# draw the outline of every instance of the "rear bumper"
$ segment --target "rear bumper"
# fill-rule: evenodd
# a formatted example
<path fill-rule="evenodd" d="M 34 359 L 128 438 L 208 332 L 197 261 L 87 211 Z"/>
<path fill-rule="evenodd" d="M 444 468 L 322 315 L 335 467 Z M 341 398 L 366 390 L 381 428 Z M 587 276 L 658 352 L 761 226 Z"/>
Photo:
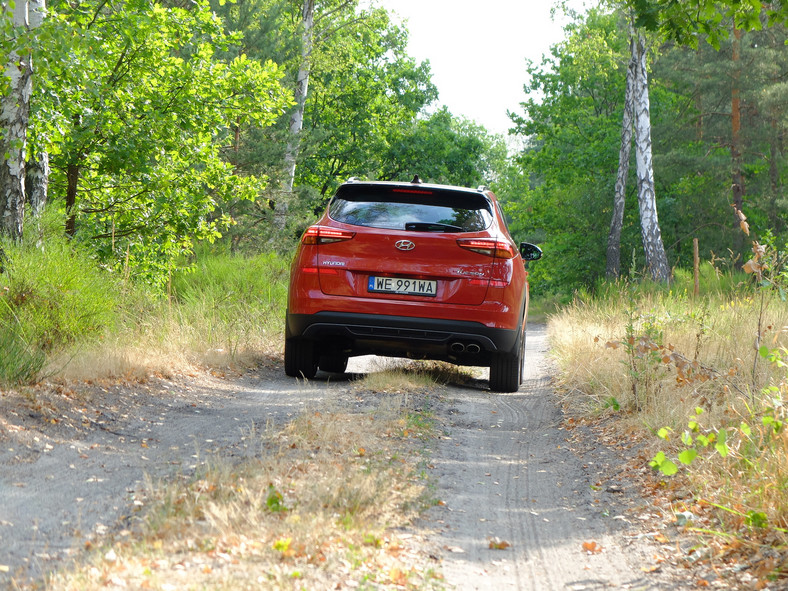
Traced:
<path fill-rule="evenodd" d="M 350 356 L 372 354 L 391 356 L 442 360 L 463 365 L 486 365 L 492 353 L 513 351 L 517 338 L 517 329 L 492 328 L 478 322 L 339 312 L 319 312 L 314 314 L 287 314 L 287 332 L 289 337 L 299 337 L 314 341 L 323 350 L 342 351 Z"/>

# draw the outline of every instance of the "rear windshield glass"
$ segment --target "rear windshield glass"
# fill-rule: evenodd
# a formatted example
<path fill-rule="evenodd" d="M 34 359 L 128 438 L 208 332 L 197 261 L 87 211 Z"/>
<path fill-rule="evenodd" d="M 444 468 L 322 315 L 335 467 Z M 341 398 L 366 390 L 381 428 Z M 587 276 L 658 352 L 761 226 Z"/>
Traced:
<path fill-rule="evenodd" d="M 386 229 L 445 232 L 474 232 L 486 229 L 492 222 L 491 203 L 481 194 L 417 188 L 373 187 L 363 186 L 342 186 L 329 205 L 329 217 L 339 222 L 355 225 Z"/>

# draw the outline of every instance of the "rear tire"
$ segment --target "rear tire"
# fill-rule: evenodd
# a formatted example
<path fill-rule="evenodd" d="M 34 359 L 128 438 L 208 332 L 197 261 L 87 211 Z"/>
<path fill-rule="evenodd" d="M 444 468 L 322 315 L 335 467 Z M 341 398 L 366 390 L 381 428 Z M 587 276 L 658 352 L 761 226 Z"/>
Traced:
<path fill-rule="evenodd" d="M 492 358 L 490 368 L 490 376 L 489 380 L 490 390 L 494 392 L 509 393 L 518 391 L 522 381 L 525 352 L 525 334 L 520 332 L 520 336 L 517 341 L 515 347 L 515 352 L 499 353 L 495 353 Z"/>
<path fill-rule="evenodd" d="M 315 376 L 317 369 L 317 361 L 314 349 L 314 342 L 296 338 L 286 338 L 285 343 L 284 358 L 286 375 L 290 377 L 302 377 L 307 379 L 311 379 Z"/>

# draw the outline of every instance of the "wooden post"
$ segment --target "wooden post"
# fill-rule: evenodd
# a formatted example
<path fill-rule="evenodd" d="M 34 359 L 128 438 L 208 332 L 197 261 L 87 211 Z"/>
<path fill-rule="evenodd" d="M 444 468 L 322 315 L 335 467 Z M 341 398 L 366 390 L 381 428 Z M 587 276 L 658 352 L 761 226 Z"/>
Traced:
<path fill-rule="evenodd" d="M 699 294 L 699 243 L 697 238 L 693 238 L 693 243 L 694 265 L 694 295 L 696 298 Z"/>

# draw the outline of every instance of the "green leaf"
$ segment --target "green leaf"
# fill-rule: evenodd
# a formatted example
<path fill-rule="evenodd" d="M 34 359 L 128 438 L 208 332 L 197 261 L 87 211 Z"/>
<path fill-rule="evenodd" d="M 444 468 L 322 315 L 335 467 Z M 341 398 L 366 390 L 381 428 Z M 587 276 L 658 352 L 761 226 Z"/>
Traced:
<path fill-rule="evenodd" d="M 660 471 L 667 476 L 672 476 L 678 472 L 678 468 L 673 462 L 669 460 L 665 460 L 659 467 Z"/>
<path fill-rule="evenodd" d="M 664 440 L 668 440 L 670 431 L 668 428 L 663 427 L 657 432 L 657 436 L 662 439 Z"/>
<path fill-rule="evenodd" d="M 650 467 L 660 470 L 664 475 L 669 476 L 674 475 L 678 470 L 677 466 L 671 461 L 667 459 L 664 453 L 660 451 L 655 456 L 649 463 Z"/>
<path fill-rule="evenodd" d="M 679 454 L 678 458 L 681 463 L 686 465 L 690 465 L 697 456 L 696 450 L 692 449 L 687 449 Z"/>
<path fill-rule="evenodd" d="M 764 528 L 768 526 L 768 518 L 766 514 L 762 512 L 757 512 L 753 510 L 749 510 L 745 518 L 745 524 L 751 527 Z"/>

